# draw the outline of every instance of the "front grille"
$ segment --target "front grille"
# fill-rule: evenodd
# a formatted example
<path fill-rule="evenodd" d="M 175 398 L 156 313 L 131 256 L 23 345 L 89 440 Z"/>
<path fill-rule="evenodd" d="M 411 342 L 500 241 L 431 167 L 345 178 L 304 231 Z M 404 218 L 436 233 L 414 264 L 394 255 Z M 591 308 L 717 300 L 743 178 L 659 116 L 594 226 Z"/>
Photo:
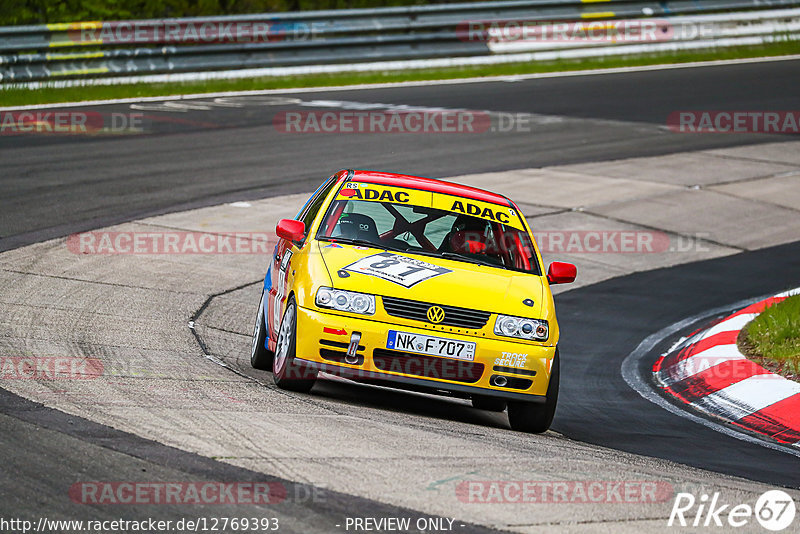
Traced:
<path fill-rule="evenodd" d="M 424 355 L 384 349 L 373 349 L 373 363 L 377 369 L 382 371 L 402 373 L 408 375 L 467 383 L 476 383 L 481 377 L 484 370 L 484 364 L 474 362 L 435 357 Z"/>
<path fill-rule="evenodd" d="M 445 319 L 439 325 L 478 330 L 485 326 L 491 314 L 490 312 L 486 312 L 444 305 L 438 305 L 445 311 Z M 389 315 L 419 321 L 430 323 L 427 317 L 427 311 L 434 304 L 389 297 L 382 297 L 384 308 Z"/>

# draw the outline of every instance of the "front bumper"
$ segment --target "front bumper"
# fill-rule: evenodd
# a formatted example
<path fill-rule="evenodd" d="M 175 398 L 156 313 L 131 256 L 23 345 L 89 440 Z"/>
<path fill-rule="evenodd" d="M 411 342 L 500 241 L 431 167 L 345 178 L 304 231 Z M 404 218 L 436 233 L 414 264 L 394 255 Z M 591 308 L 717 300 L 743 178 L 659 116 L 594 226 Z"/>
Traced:
<path fill-rule="evenodd" d="M 536 402 L 543 402 L 549 384 L 551 367 L 556 347 L 484 337 L 468 336 L 450 332 L 435 331 L 385 322 L 373 317 L 361 318 L 324 312 L 306 308 L 298 308 L 296 355 L 298 363 L 326 372 L 361 381 L 390 386 L 395 383 L 413 387 L 447 391 L 463 394 L 475 394 Z M 474 360 L 470 361 L 418 354 L 387 349 L 388 330 L 446 338 L 476 343 Z M 345 358 L 353 331 L 361 334 L 356 363 L 346 363 Z"/>

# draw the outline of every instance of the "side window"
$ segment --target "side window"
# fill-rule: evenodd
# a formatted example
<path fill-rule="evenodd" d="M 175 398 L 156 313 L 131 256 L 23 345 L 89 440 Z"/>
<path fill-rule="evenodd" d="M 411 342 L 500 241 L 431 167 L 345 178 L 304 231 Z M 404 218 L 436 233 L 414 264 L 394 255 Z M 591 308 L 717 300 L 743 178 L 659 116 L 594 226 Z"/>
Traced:
<path fill-rule="evenodd" d="M 299 214 L 298 219 L 305 223 L 306 231 L 306 237 L 301 241 L 295 243 L 301 248 L 310 232 L 310 227 L 329 193 L 331 189 L 337 181 L 333 175 L 328 181 L 319 188 L 312 198 L 308 201 Z"/>

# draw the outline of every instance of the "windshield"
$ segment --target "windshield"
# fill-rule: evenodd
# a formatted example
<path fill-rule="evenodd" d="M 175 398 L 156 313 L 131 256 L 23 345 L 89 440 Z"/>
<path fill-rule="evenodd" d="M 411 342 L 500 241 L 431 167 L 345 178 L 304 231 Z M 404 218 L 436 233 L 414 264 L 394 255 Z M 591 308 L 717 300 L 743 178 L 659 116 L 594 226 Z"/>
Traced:
<path fill-rule="evenodd" d="M 438 257 L 535 274 L 539 274 L 538 264 L 528 232 L 511 226 L 521 224 L 515 211 L 506 206 L 482 203 L 483 210 L 476 210 L 473 201 L 436 193 L 391 188 L 372 184 L 358 184 L 357 194 L 345 184 L 325 214 L 317 234 L 317 239 L 345 242 L 421 255 Z M 437 203 L 444 207 L 455 206 L 455 211 L 429 206 Z M 387 189 L 390 194 L 368 193 Z M 459 210 L 478 212 L 475 217 Z M 435 197 L 448 197 L 438 201 Z M 493 219 L 503 219 L 506 224 Z"/>

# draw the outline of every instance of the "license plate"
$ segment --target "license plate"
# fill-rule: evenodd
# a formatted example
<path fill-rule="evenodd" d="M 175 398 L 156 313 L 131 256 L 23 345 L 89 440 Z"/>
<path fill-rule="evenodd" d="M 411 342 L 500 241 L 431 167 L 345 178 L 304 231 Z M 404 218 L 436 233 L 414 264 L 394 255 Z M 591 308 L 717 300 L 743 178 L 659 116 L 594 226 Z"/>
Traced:
<path fill-rule="evenodd" d="M 428 355 L 458 359 L 471 361 L 474 360 L 476 343 L 472 342 L 467 342 L 463 341 L 391 330 L 389 330 L 386 348 Z"/>

